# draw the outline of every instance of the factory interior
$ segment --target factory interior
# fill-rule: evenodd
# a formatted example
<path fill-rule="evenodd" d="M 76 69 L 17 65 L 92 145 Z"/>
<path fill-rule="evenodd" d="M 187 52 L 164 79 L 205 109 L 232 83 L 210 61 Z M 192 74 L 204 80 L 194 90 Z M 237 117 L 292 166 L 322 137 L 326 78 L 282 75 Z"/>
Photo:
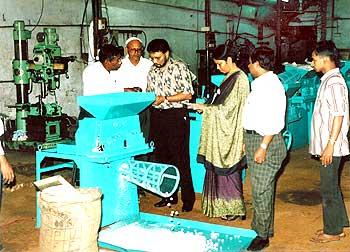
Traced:
<path fill-rule="evenodd" d="M 320 161 L 308 153 L 311 119 L 321 76 L 310 67 L 312 51 L 319 40 L 334 40 L 342 58 L 340 70 L 349 89 L 350 85 L 350 19 L 347 0 L 103 0 L 0 0 L 1 11 L 0 26 L 1 34 L 0 117 L 4 123 L 5 133 L 1 138 L 7 158 L 15 171 L 15 181 L 8 185 L 4 185 L 0 218 L 0 243 L 6 252 L 67 251 L 91 252 L 96 251 L 209 251 L 245 251 L 255 234 L 251 227 L 253 208 L 249 166 L 242 171 L 243 193 L 247 217 L 230 221 L 204 216 L 201 206 L 205 167 L 196 160 L 201 132 L 201 114 L 190 110 L 190 125 L 189 148 L 191 172 L 196 198 L 192 211 L 181 211 L 181 202 L 158 208 L 154 207 L 160 196 L 168 195 L 170 190 L 175 191 L 179 183 L 179 175 L 177 169 L 167 165 L 133 160 L 135 156 L 153 152 L 153 145 L 145 143 L 139 124 L 138 113 L 152 104 L 155 98 L 149 93 L 123 92 L 107 96 L 83 96 L 82 74 L 87 65 L 95 60 L 99 49 L 104 43 L 124 47 L 127 38 L 136 37 L 143 41 L 144 48 L 152 39 L 163 38 L 170 43 L 171 57 L 184 62 L 197 78 L 193 85 L 194 92 L 193 101 L 204 102 L 212 96 L 217 88 L 216 77 L 220 77 L 212 58 L 214 48 L 230 39 L 240 48 L 267 46 L 275 51 L 275 71 L 286 91 L 287 103 L 283 135 L 288 153 L 278 174 L 275 198 L 274 235 L 265 251 L 350 251 L 350 228 L 344 228 L 345 236 L 335 242 L 323 243 L 309 242 L 315 231 L 323 227 L 319 165 Z M 38 192 L 44 189 L 33 183 L 43 179 L 58 178 L 63 178 L 77 188 L 98 188 L 102 193 L 99 210 L 93 211 L 101 220 L 97 223 L 94 248 L 82 249 L 85 238 L 94 232 L 92 215 L 80 213 L 80 223 L 63 226 L 53 222 L 52 230 L 43 229 L 57 213 L 44 209 Z M 350 165 L 349 156 L 342 159 L 340 171 L 341 190 L 347 212 L 350 217 Z M 122 228 L 135 222 L 144 223 L 146 231 L 131 234 L 134 239 L 113 237 L 109 232 L 124 238 Z M 205 240 L 205 250 L 195 250 L 188 247 L 187 238 L 195 240 L 195 235 Z M 104 149 L 97 154 L 91 152 L 88 146 L 104 140 Z M 86 122 L 78 117 L 81 108 L 90 112 L 93 118 Z M 152 249 L 145 243 L 155 243 L 162 240 L 163 248 Z M 153 230 L 158 225 L 170 232 L 163 235 Z M 160 178 L 168 180 L 167 189 L 162 188 Z M 61 180 L 51 180 L 49 185 L 61 185 Z M 177 233 L 176 238 L 166 240 L 170 233 Z M 151 239 L 146 230 L 154 232 Z M 146 49 L 143 56 L 149 58 Z M 139 171 L 147 171 L 147 177 Z"/>

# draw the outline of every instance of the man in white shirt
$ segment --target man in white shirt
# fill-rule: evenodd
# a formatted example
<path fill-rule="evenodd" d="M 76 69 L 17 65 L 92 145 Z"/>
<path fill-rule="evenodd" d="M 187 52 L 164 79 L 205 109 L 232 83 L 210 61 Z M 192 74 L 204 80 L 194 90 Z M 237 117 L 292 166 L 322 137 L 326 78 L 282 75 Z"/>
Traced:
<path fill-rule="evenodd" d="M 349 144 L 348 140 L 349 120 L 349 108 L 348 89 L 344 79 L 338 68 L 340 64 L 339 53 L 333 41 L 320 41 L 316 46 L 312 54 L 312 65 L 315 71 L 323 74 L 315 103 L 311 125 L 311 136 L 309 150 L 311 154 L 320 157 L 320 189 L 322 198 L 323 220 L 323 228 L 316 231 L 315 235 L 310 241 L 320 243 L 338 241 L 345 236 L 342 228 L 349 227 L 349 222 L 340 187 L 339 174 L 341 160 L 343 156 L 349 155 Z"/>
<path fill-rule="evenodd" d="M 150 69 L 153 64 L 150 60 L 143 57 L 142 56 L 144 49 L 142 42 L 142 40 L 136 37 L 130 37 L 125 43 L 125 48 L 127 52 L 127 56 L 122 60 L 122 65 L 118 70 L 113 72 L 113 77 L 116 81 L 116 83 L 126 91 L 140 91 L 145 92 L 147 85 L 147 76 Z"/>
<path fill-rule="evenodd" d="M 119 69 L 122 63 L 121 60 L 124 54 L 123 47 L 116 47 L 110 44 L 108 44 L 101 47 L 99 51 L 99 61 L 90 64 L 84 69 L 83 76 L 83 95 L 85 96 L 102 94 L 118 92 L 122 92 L 123 88 L 117 85 L 114 78 L 112 74 L 113 70 Z"/>
<path fill-rule="evenodd" d="M 286 147 L 281 132 L 284 127 L 285 121 L 286 100 L 285 91 L 282 84 L 276 75 L 272 71 L 274 59 L 274 51 L 266 47 L 259 47 L 252 53 L 248 67 L 250 72 L 255 79 L 251 84 L 252 90 L 247 99 L 243 112 L 243 127 L 245 130 L 244 139 L 248 168 L 250 170 L 252 190 L 254 213 L 251 228 L 256 231 L 257 237 L 252 241 L 247 250 L 250 251 L 258 251 L 263 249 L 269 245 L 269 237 L 272 237 L 274 232 L 274 211 L 273 204 L 274 200 L 276 175 L 281 166 L 282 162 L 286 156 Z"/>
<path fill-rule="evenodd" d="M 115 80 L 117 84 L 123 91 L 128 92 L 145 92 L 147 85 L 147 76 L 150 69 L 153 64 L 153 62 L 146 58 L 142 57 L 144 51 L 144 47 L 141 39 L 135 37 L 131 37 L 126 40 L 125 44 L 125 48 L 127 52 L 127 56 L 122 60 L 122 65 L 117 71 L 113 71 L 112 75 Z M 146 109 L 140 113 L 140 123 L 141 129 L 145 138 L 146 142 L 148 142 L 150 127 L 150 118 L 149 111 L 150 110 Z M 141 159 L 146 159 L 143 161 L 148 161 L 148 155 L 144 156 L 142 155 Z"/>
<path fill-rule="evenodd" d="M 3 183 L 11 183 L 14 179 L 15 177 L 12 166 L 10 164 L 6 158 L 5 155 L 2 145 L 1 141 L 0 144 L 0 210 L 1 208 L 1 203 L 2 195 L 3 187 L 2 189 Z M 0 138 L 4 133 L 4 129 L 3 122 L 0 117 Z M 0 240 L 0 251 L 2 251 L 3 247 Z M 1 234 L 0 236 L 1 238 Z"/>

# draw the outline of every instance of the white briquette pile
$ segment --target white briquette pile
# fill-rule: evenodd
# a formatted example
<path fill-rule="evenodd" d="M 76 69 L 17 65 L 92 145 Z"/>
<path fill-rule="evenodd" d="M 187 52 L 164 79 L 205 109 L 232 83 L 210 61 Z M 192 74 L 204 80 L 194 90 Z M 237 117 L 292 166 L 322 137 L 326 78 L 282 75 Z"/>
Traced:
<path fill-rule="evenodd" d="M 218 251 L 218 241 L 213 241 L 219 236 L 215 235 L 211 235 L 212 239 L 208 239 L 201 233 L 197 233 L 178 231 L 172 231 L 168 229 L 159 227 L 145 228 L 140 223 L 136 222 L 113 230 L 111 229 L 100 232 L 99 240 L 117 246 L 130 250 L 138 250 L 150 252 L 165 252 L 163 251 L 171 252 L 188 251 L 195 252 Z"/>

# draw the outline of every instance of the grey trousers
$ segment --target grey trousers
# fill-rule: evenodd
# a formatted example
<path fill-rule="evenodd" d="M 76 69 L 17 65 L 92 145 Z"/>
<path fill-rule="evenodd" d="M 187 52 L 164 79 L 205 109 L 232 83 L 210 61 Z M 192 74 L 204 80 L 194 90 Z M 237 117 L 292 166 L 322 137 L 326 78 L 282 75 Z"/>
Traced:
<path fill-rule="evenodd" d="M 324 234 L 337 235 L 343 232 L 343 227 L 349 227 L 349 222 L 341 191 L 339 184 L 339 169 L 341 157 L 333 157 L 332 163 L 325 167 L 321 165 L 320 170 L 320 177 L 321 183 L 320 188 L 322 200 L 323 218 L 324 230 Z"/>
<path fill-rule="evenodd" d="M 274 233 L 274 209 L 275 187 L 276 175 L 286 155 L 286 149 L 282 134 L 275 135 L 268 148 L 265 162 L 258 164 L 254 162 L 254 155 L 261 142 L 263 137 L 257 134 L 251 134 L 245 133 L 244 136 L 245 140 L 248 169 L 250 170 L 254 213 L 252 223 L 251 225 L 252 229 L 256 231 L 257 235 L 263 238 L 272 237 Z"/>

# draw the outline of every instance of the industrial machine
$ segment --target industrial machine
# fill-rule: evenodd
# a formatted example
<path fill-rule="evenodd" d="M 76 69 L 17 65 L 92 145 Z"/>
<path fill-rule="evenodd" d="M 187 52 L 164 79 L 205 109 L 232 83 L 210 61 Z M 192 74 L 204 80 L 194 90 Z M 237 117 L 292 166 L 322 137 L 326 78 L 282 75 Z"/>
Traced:
<path fill-rule="evenodd" d="M 151 152 L 154 148 L 146 143 L 140 128 L 138 113 L 151 104 L 155 98 L 155 93 L 141 93 L 127 92 L 92 96 L 84 96 L 78 97 L 78 104 L 92 116 L 79 120 L 79 126 L 75 136 L 75 144 L 57 144 L 56 148 L 36 151 L 36 181 L 40 180 L 44 174 L 55 171 L 68 168 L 73 170 L 78 168 L 80 176 L 79 187 L 98 187 L 102 192 L 102 227 L 113 224 L 99 233 L 99 240 L 100 246 L 121 251 L 131 248 L 123 240 L 117 239 L 125 226 L 137 224 L 146 233 L 153 232 L 155 228 L 175 234 L 186 231 L 189 235 L 200 231 L 203 239 L 210 240 L 212 231 L 217 233 L 216 237 L 222 237 L 215 241 L 225 248 L 236 246 L 232 251 L 238 251 L 248 246 L 250 242 L 256 235 L 254 231 L 197 222 L 176 218 L 176 222 L 170 221 L 169 217 L 143 213 L 139 211 L 137 191 L 137 185 L 164 197 L 168 197 L 176 190 L 179 183 L 179 173 L 176 167 L 170 165 L 139 161 L 134 160 L 134 156 Z M 135 240 L 134 244 L 141 244 L 137 232 L 131 235 Z M 37 215 L 37 226 L 40 227 L 40 212 L 38 208 Z M 152 239 L 160 239 L 155 235 Z"/>
<path fill-rule="evenodd" d="M 291 145 L 291 149 L 295 149 L 303 147 L 309 144 L 310 136 L 310 128 L 312 115 L 318 87 L 320 83 L 319 78 L 309 65 L 301 65 L 285 64 L 285 71 L 279 74 L 278 75 L 286 91 L 287 100 L 286 121 L 286 130 L 290 133 L 292 138 Z"/>
<path fill-rule="evenodd" d="M 31 31 L 25 29 L 24 21 L 15 21 L 13 34 L 15 58 L 12 63 L 14 81 L 16 86 L 16 93 L 17 101 L 15 105 L 9 106 L 16 109 L 16 113 L 15 128 L 11 137 L 6 143 L 8 147 L 15 149 L 51 145 L 68 137 L 67 127 L 75 120 L 62 113 L 62 109 L 56 100 L 55 92 L 60 86 L 60 75 L 65 74 L 68 79 L 68 62 L 75 60 L 75 57 L 62 57 L 60 48 L 57 42 L 59 38 L 55 28 L 44 28 L 43 32 L 39 32 L 36 38 L 38 43 L 34 46 L 33 53 L 33 59 L 29 61 L 28 52 L 28 41 L 31 37 Z M 40 92 L 37 96 L 37 103 L 31 103 L 30 95 L 37 86 Z M 54 102 L 48 103 L 44 103 L 44 99 L 50 95 L 54 96 Z"/>

